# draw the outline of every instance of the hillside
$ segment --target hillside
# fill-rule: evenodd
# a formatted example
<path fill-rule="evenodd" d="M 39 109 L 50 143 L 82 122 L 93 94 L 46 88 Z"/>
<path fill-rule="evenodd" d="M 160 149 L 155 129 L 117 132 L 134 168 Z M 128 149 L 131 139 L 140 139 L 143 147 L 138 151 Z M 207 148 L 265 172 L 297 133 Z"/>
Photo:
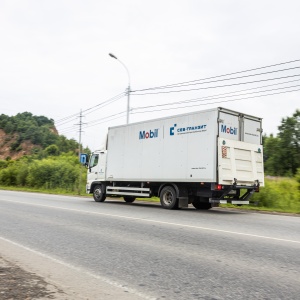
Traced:
<path fill-rule="evenodd" d="M 73 140 L 67 140 L 64 136 L 60 136 L 55 128 L 54 121 L 43 116 L 35 116 L 28 112 L 18 113 L 16 116 L 9 116 L 2 114 L 0 116 L 0 160 L 17 159 L 25 155 L 37 154 L 40 151 L 45 149 L 51 145 L 56 145 L 57 152 L 65 152 L 72 151 L 76 152 L 78 148 L 78 143 Z"/>
<path fill-rule="evenodd" d="M 18 147 L 18 150 L 12 150 L 18 139 L 18 135 L 16 134 L 12 135 L 10 134 L 6 134 L 4 130 L 0 128 L 0 159 L 4 160 L 8 158 L 9 157 L 12 159 L 17 159 L 25 155 L 31 155 L 35 148 L 36 149 L 41 149 L 41 145 L 34 145 L 30 140 L 26 140 L 21 142 Z"/>

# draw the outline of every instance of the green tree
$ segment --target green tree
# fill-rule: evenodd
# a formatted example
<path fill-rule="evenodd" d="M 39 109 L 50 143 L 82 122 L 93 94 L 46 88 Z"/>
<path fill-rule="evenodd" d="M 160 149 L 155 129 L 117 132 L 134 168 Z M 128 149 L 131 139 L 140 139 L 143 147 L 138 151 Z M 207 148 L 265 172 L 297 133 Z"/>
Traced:
<path fill-rule="evenodd" d="M 45 150 L 46 153 L 50 156 L 58 156 L 60 153 L 59 149 L 57 145 L 51 144 L 53 145 L 48 146 Z"/>
<path fill-rule="evenodd" d="M 280 157 L 282 173 L 281 175 L 296 175 L 297 170 L 300 166 L 300 110 L 296 110 L 292 117 L 283 118 L 281 124 L 278 128 L 279 132 L 278 136 L 280 140 Z"/>
<path fill-rule="evenodd" d="M 12 121 L 9 121 L 5 122 L 5 123 L 3 127 L 4 131 L 9 134 L 9 133 L 13 133 L 15 128 L 14 123 Z"/>
<path fill-rule="evenodd" d="M 266 176 L 267 175 L 277 176 L 281 174 L 280 163 L 280 140 L 278 137 L 274 137 L 271 133 L 270 137 L 265 136 L 263 137 L 264 155 L 264 164 Z"/>
<path fill-rule="evenodd" d="M 76 153 L 77 152 L 79 148 L 79 144 L 73 139 L 67 139 L 65 136 L 61 135 L 58 138 L 57 144 L 61 152 L 65 152 L 66 153 L 72 151 L 74 153 Z"/>
<path fill-rule="evenodd" d="M 267 175 L 282 176 L 294 176 L 296 173 L 298 168 L 300 168 L 300 111 L 296 109 L 296 111 L 291 117 L 287 117 L 282 119 L 281 124 L 278 128 L 279 132 L 275 138 L 272 134 L 269 137 L 265 136 L 263 137 L 264 153 L 264 161 L 265 171 Z"/>

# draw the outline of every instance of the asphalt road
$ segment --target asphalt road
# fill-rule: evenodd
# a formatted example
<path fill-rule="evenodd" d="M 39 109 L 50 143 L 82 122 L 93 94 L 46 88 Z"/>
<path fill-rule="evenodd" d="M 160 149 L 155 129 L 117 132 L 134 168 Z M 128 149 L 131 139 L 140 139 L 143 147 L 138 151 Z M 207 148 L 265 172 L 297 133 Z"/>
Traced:
<path fill-rule="evenodd" d="M 109 284 L 114 290 L 121 289 L 132 299 L 203 299 L 300 299 L 300 217 L 266 214 L 215 208 L 209 211 L 198 211 L 191 207 L 176 211 L 162 209 L 159 205 L 148 203 L 126 203 L 122 201 L 108 200 L 103 203 L 97 203 L 89 198 L 70 197 L 18 192 L 0 191 L 0 240 L 4 241 L 31 253 L 71 269 L 74 279 L 82 273 L 95 282 Z"/>

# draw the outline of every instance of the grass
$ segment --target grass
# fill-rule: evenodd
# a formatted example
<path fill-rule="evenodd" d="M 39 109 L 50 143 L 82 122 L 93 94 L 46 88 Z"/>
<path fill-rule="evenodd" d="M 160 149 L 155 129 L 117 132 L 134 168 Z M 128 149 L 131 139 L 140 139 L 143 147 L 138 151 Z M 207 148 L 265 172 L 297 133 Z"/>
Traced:
<path fill-rule="evenodd" d="M 78 192 L 72 191 L 67 191 L 66 189 L 60 188 L 51 189 L 33 188 L 26 187 L 8 186 L 0 186 L 0 190 L 19 191 L 31 192 L 38 193 L 52 194 L 61 195 L 68 195 L 73 196 L 77 195 L 86 196 L 90 196 L 84 192 L 86 191 L 81 191 L 80 194 Z"/>

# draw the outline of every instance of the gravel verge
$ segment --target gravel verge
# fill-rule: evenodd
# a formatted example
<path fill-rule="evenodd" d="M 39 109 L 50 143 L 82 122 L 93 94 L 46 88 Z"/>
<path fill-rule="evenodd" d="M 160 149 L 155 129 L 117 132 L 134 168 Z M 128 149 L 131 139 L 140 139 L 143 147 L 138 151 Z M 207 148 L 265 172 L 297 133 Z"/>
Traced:
<path fill-rule="evenodd" d="M 67 299 L 62 291 L 56 287 L 48 283 L 41 277 L 33 273 L 28 272 L 18 266 L 17 265 L 6 260 L 0 256 L 0 299 L 5 300 L 14 300 L 49 299 Z"/>

